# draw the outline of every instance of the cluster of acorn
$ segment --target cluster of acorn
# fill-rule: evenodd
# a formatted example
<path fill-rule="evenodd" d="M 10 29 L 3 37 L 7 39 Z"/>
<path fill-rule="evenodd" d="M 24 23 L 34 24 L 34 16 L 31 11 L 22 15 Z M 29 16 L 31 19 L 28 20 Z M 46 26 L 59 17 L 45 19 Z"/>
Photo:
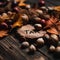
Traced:
<path fill-rule="evenodd" d="M 50 44 L 49 47 L 49 51 L 52 52 L 56 52 L 60 53 L 60 45 L 59 36 L 55 35 L 56 34 L 51 34 L 50 37 L 47 35 L 45 35 L 48 40 L 48 44 Z"/>
<path fill-rule="evenodd" d="M 47 31 L 46 31 L 46 34 L 41 37 L 35 39 L 30 38 L 29 39 L 25 37 L 23 39 L 20 38 L 20 41 L 23 41 L 21 42 L 21 48 L 23 48 L 23 49 L 28 49 L 28 52 L 34 52 L 37 51 L 37 49 L 39 49 L 40 47 L 43 47 L 44 45 L 47 45 L 48 46 L 49 51 L 54 52 L 55 51 L 55 52 L 60 52 L 60 41 L 59 41 L 60 36 L 55 34 L 49 34 L 49 33 L 47 33 Z M 34 27 L 36 32 L 37 31 L 37 32 L 43 29 L 43 24 L 46 23 L 44 19 L 41 20 L 41 19 L 39 19 L 38 17 L 35 18 L 36 21 L 37 23 L 34 24 Z M 41 24 L 39 23 L 38 22 L 41 22 Z M 37 22 L 37 21 L 39 21 Z M 30 24 L 31 25 L 31 24 Z M 27 27 L 28 28 L 28 27 Z M 32 37 L 33 37 L 33 36 Z"/>
<path fill-rule="evenodd" d="M 60 41 L 59 40 L 60 36 L 59 35 L 46 33 L 43 37 L 33 39 L 29 38 L 20 39 L 20 42 L 22 40 L 21 44 L 21 48 L 25 49 L 28 48 L 28 52 L 34 52 L 38 50 L 36 49 L 38 49 L 44 46 L 44 45 L 48 46 L 48 51 L 53 52 L 55 52 L 60 53 Z M 38 30 L 40 30 L 42 27 L 42 25 L 40 24 L 35 24 L 35 28 Z M 24 39 L 25 39 L 25 40 L 24 41 Z"/>
<path fill-rule="evenodd" d="M 53 52 L 55 52 L 60 53 L 60 43 L 59 39 L 60 37 L 58 35 L 54 34 L 51 34 L 47 33 L 42 37 L 34 39 L 30 39 L 26 38 L 26 40 L 22 39 L 23 40 L 24 40 L 21 44 L 21 48 L 24 49 L 28 49 L 27 52 L 32 52 L 33 53 L 37 51 L 37 48 L 38 50 L 41 46 L 42 47 L 47 44 L 48 47 L 49 45 L 48 50 L 48 51 Z M 35 24 L 35 26 L 34 26 L 36 29 L 38 31 L 42 29 L 42 25 L 40 24 Z M 21 39 L 20 40 L 21 42 Z"/>
<path fill-rule="evenodd" d="M 42 46 L 42 45 L 44 45 L 44 41 L 43 38 L 39 38 L 39 39 L 37 39 L 36 41 L 34 41 L 35 42 L 35 44 L 32 41 L 25 41 L 21 43 L 21 48 L 25 49 L 28 48 L 28 51 L 27 52 L 33 52 L 34 53 L 37 50 L 37 45 L 41 46 L 40 45 Z M 36 45 L 36 44 L 38 44 Z M 31 43 L 32 42 L 32 43 Z"/>

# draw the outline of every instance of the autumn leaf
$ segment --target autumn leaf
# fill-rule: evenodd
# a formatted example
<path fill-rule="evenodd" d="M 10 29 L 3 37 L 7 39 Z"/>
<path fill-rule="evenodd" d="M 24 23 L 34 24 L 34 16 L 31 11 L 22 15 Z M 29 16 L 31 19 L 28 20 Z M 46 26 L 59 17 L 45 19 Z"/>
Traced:
<path fill-rule="evenodd" d="M 56 28 L 55 27 L 52 27 L 46 31 L 49 33 L 56 34 L 58 35 L 59 34 Z"/>
<path fill-rule="evenodd" d="M 54 8 L 54 10 L 60 11 L 60 6 L 56 6 L 52 8 Z"/>
<path fill-rule="evenodd" d="M 46 25 L 45 28 L 51 27 L 52 26 L 56 24 L 57 20 L 56 19 L 52 19 L 52 17 L 50 20 L 46 21 Z"/>
<path fill-rule="evenodd" d="M 1 38 L 8 35 L 7 32 L 8 31 L 6 31 L 2 30 L 4 31 L 0 31 L 0 38 Z"/>
<path fill-rule="evenodd" d="M 24 2 L 27 0 L 18 0 L 20 1 L 19 6 L 26 6 L 26 4 Z"/>
<path fill-rule="evenodd" d="M 18 19 L 12 26 L 12 28 L 14 28 L 18 26 L 19 27 L 20 27 L 24 24 L 23 23 L 21 16 L 20 15 Z"/>

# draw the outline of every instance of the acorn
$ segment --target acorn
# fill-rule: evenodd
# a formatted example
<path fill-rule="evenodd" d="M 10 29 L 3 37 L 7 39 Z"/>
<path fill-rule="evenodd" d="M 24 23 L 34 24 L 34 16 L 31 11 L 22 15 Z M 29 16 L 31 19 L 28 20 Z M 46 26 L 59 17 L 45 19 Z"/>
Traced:
<path fill-rule="evenodd" d="M 38 38 L 37 41 L 38 46 L 39 45 L 43 45 L 44 43 L 44 39 L 42 38 Z"/>
<path fill-rule="evenodd" d="M 29 18 L 28 17 L 26 14 L 24 14 L 21 16 L 23 20 L 24 19 L 26 21 L 28 21 Z"/>
<path fill-rule="evenodd" d="M 54 50 L 55 52 L 55 46 L 51 45 L 49 49 L 49 50 L 53 52 Z"/>
<path fill-rule="evenodd" d="M 51 34 L 51 39 L 57 42 L 59 41 L 59 39 L 57 35 L 55 34 Z"/>
<path fill-rule="evenodd" d="M 43 14 L 43 11 L 38 9 L 35 11 L 40 14 Z"/>
<path fill-rule="evenodd" d="M 44 36 L 44 40 L 46 44 L 50 44 L 50 43 L 49 40 L 50 42 L 50 38 L 49 34 L 46 33 Z"/>
<path fill-rule="evenodd" d="M 10 11 L 9 10 L 7 14 L 9 15 L 11 15 L 14 14 Z"/>
<path fill-rule="evenodd" d="M 58 43 L 58 46 L 60 46 L 60 40 Z"/>
<path fill-rule="evenodd" d="M 33 45 L 32 44 L 29 48 L 29 52 L 35 52 L 36 51 L 36 47 Z"/>
<path fill-rule="evenodd" d="M 53 10 L 53 7 L 48 7 L 49 10 Z"/>
<path fill-rule="evenodd" d="M 51 37 L 47 34 L 46 34 L 43 36 L 47 39 L 49 39 Z"/>
<path fill-rule="evenodd" d="M 44 10 L 48 9 L 44 6 L 42 6 L 41 9 L 46 9 Z"/>
<path fill-rule="evenodd" d="M 26 8 L 29 9 L 32 7 L 28 4 L 27 6 L 26 4 Z"/>
<path fill-rule="evenodd" d="M 42 27 L 42 25 L 40 24 L 35 24 L 35 28 L 38 30 L 40 30 Z"/>
<path fill-rule="evenodd" d="M 29 43 L 25 41 L 25 43 L 24 41 L 21 45 L 21 48 L 28 48 L 29 47 Z"/>
<path fill-rule="evenodd" d="M 41 22 L 41 18 L 37 17 L 35 17 L 34 20 L 39 23 Z"/>
<path fill-rule="evenodd" d="M 56 48 L 56 52 L 60 52 L 60 41 L 59 41 Z"/>
<path fill-rule="evenodd" d="M 60 53 L 60 46 L 57 46 L 56 48 L 56 52 Z"/>
<path fill-rule="evenodd" d="M 46 60 L 44 56 L 42 56 L 38 59 L 41 60 Z"/>

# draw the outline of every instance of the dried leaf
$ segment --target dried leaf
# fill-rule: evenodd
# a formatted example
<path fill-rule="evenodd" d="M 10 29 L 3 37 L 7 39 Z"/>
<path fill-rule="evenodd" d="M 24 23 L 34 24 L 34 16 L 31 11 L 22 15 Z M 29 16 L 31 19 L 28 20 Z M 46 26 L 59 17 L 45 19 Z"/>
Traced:
<path fill-rule="evenodd" d="M 52 8 L 56 9 L 54 10 L 60 11 L 60 6 L 56 6 Z"/>
<path fill-rule="evenodd" d="M 9 16 L 5 13 L 3 13 L 4 14 L 0 17 L 4 20 L 7 19 L 9 19 Z"/>
<path fill-rule="evenodd" d="M 56 34 L 58 35 L 59 34 L 56 28 L 55 27 L 52 27 L 46 31 L 49 33 Z"/>
<path fill-rule="evenodd" d="M 19 21 L 15 22 L 12 26 L 12 28 L 14 28 L 18 26 L 19 27 L 23 25 L 22 22 Z"/>
<path fill-rule="evenodd" d="M 4 31 L 0 31 L 0 38 L 1 38 L 8 35 L 7 32 L 8 31 L 6 31 L 2 30 Z"/>
<path fill-rule="evenodd" d="M 14 28 L 18 26 L 19 27 L 23 25 L 23 22 L 21 17 L 20 19 L 21 15 L 16 22 L 12 25 L 12 28 Z"/>
<path fill-rule="evenodd" d="M 19 6 L 26 6 L 26 4 L 24 2 L 27 0 L 20 0 Z"/>
<path fill-rule="evenodd" d="M 49 28 L 47 27 L 55 26 L 57 21 L 59 20 L 51 18 L 50 20 L 46 21 L 46 26 L 43 28 Z"/>
<path fill-rule="evenodd" d="M 60 21 L 59 20 L 56 24 L 56 25 L 60 25 Z"/>

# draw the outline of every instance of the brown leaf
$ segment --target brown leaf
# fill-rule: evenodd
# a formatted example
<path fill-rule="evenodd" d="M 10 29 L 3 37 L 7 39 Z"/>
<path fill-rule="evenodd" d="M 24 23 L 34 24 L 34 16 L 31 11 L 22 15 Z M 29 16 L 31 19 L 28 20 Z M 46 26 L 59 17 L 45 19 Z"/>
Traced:
<path fill-rule="evenodd" d="M 23 25 L 22 22 L 19 21 L 15 22 L 12 26 L 12 28 L 19 27 Z"/>
<path fill-rule="evenodd" d="M 51 27 L 51 28 L 47 30 L 48 33 L 57 34 L 58 35 L 59 34 L 55 27 Z"/>
<path fill-rule="evenodd" d="M 2 30 L 4 31 L 0 31 L 0 38 L 1 38 L 8 35 L 7 32 L 8 31 L 6 31 Z"/>
<path fill-rule="evenodd" d="M 60 6 L 56 6 L 52 8 L 56 9 L 54 10 L 60 11 Z"/>
<path fill-rule="evenodd" d="M 45 28 L 51 27 L 52 26 L 56 24 L 57 20 L 56 19 L 52 19 L 52 18 L 46 22 L 46 27 Z"/>
<path fill-rule="evenodd" d="M 26 4 L 24 2 L 27 0 L 20 0 L 19 6 L 26 6 Z"/>

